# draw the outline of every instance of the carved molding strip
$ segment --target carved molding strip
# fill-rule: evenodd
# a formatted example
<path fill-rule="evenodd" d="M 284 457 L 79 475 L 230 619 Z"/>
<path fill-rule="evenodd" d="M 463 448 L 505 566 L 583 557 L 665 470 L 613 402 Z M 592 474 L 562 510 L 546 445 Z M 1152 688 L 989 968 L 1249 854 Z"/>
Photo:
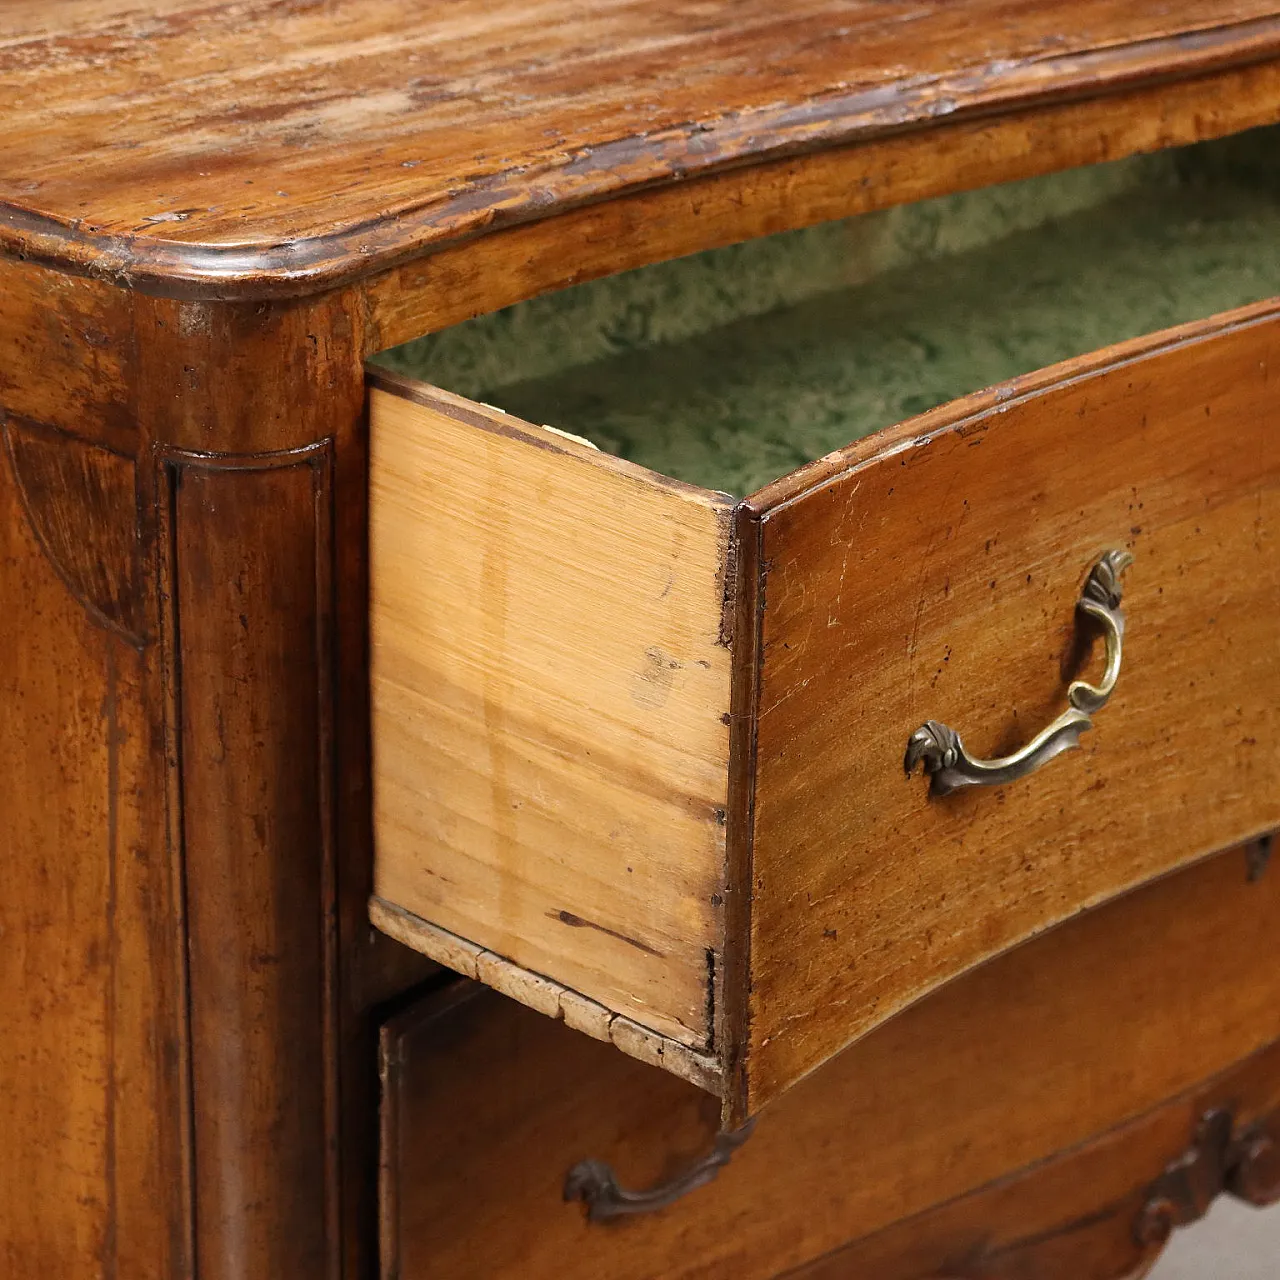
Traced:
<path fill-rule="evenodd" d="M 1274 1118 L 1254 1124 L 1237 1133 L 1233 1114 L 1224 1108 L 1205 1112 L 1198 1125 L 1191 1146 L 1153 1183 L 1133 1228 L 1137 1244 L 1148 1247 L 1165 1244 L 1176 1229 L 1201 1220 L 1218 1197 L 1226 1193 L 1259 1207 L 1280 1203 L 1280 1123 Z"/>
<path fill-rule="evenodd" d="M 1235 1159 L 1227 1178 L 1227 1191 L 1237 1198 L 1256 1207 L 1269 1207 L 1280 1203 L 1280 1122 L 1269 1126 L 1262 1124 L 1249 1128 L 1235 1143 L 1234 1152 Z"/>
<path fill-rule="evenodd" d="M 184 939 L 188 1042 L 184 1047 L 197 1271 L 221 1275 L 239 1271 L 241 1256 L 270 1258 L 286 1248 L 300 1275 L 335 1276 L 339 1214 L 338 1166 L 336 865 L 333 846 L 334 762 L 333 445 L 327 440 L 300 449 L 255 455 L 219 455 L 172 449 L 158 450 L 159 578 L 169 777 L 169 842 L 180 896 L 174 912 Z"/>

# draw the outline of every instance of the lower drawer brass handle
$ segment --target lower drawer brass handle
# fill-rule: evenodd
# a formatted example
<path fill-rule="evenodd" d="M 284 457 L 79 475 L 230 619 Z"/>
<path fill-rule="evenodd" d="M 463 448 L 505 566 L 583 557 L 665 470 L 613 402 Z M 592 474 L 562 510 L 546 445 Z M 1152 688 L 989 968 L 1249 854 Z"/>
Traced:
<path fill-rule="evenodd" d="M 1106 661 L 1102 681 L 1096 686 L 1078 679 L 1068 687 L 1068 708 L 1017 753 L 986 761 L 969 755 L 955 729 L 930 719 L 910 736 L 903 765 L 909 777 L 919 763 L 931 780 L 931 794 L 941 796 L 970 785 L 1000 785 L 1028 775 L 1065 750 L 1077 747 L 1080 734 L 1092 727 L 1092 715 L 1106 704 L 1116 685 L 1121 666 L 1125 620 L 1120 607 L 1122 592 L 1119 577 L 1132 561 L 1132 554 L 1122 550 L 1110 550 L 1103 554 L 1090 573 L 1076 607 L 1077 611 L 1101 626 L 1105 637 Z"/>
<path fill-rule="evenodd" d="M 626 1216 L 651 1212 L 664 1208 L 691 1192 L 713 1181 L 722 1167 L 728 1164 L 733 1153 L 744 1144 L 754 1128 L 754 1117 L 737 1130 L 719 1133 L 710 1153 L 672 1179 L 646 1191 L 629 1191 L 619 1186 L 615 1173 L 609 1164 L 597 1159 L 582 1160 L 568 1171 L 564 1186 L 564 1200 L 581 1199 L 587 1207 L 587 1217 L 590 1222 L 605 1222 Z"/>

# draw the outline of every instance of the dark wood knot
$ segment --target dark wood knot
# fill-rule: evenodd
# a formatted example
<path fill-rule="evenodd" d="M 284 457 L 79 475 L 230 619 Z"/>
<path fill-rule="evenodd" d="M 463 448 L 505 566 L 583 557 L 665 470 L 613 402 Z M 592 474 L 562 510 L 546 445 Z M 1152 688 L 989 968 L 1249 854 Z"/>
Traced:
<path fill-rule="evenodd" d="M 1249 843 L 1246 847 L 1246 854 L 1249 883 L 1256 883 L 1262 879 L 1271 861 L 1274 839 L 1273 835 L 1267 834 Z"/>

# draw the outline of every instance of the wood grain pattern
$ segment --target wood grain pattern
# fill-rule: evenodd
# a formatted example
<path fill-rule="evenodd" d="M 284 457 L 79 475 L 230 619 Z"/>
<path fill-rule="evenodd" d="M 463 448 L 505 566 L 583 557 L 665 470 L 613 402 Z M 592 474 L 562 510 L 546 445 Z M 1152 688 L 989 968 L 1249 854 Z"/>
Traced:
<path fill-rule="evenodd" d="M 754 1113 L 843 1046 L 945 981 L 1044 928 L 1216 847 L 1280 824 L 1274 720 L 1278 671 L 1267 637 L 1280 600 L 1272 533 L 1280 462 L 1267 415 L 1267 371 L 1275 357 L 1275 306 L 1267 304 L 1046 370 L 920 419 L 787 477 L 738 508 L 733 781 L 727 846 L 690 844 L 684 867 L 704 888 L 673 887 L 669 920 L 699 891 L 716 901 L 706 930 L 686 935 L 690 976 L 700 948 L 712 950 L 710 1020 L 722 1067 L 729 1124 Z M 600 881 L 589 907 L 556 905 L 573 884 L 547 892 L 561 866 L 486 857 L 487 886 L 468 915 L 459 914 L 456 866 L 474 854 L 458 845 L 443 863 L 431 847 L 455 821 L 458 793 L 431 755 L 440 738 L 425 719 L 403 742 L 387 734 L 399 774 L 380 817 L 380 898 L 685 1044 L 703 1043 L 618 997 L 644 979 L 634 956 L 616 946 L 629 970 L 588 953 L 597 936 L 667 949 L 634 923 L 654 909 Z M 1141 560 L 1122 692 L 1080 754 L 1010 792 L 928 801 L 923 784 L 900 776 L 905 739 L 927 717 L 959 725 L 982 755 L 1010 749 L 1059 711 L 1067 666 L 1085 666 L 1089 653 L 1073 648 L 1074 605 L 1085 572 L 1106 546 L 1133 547 Z M 378 539 L 402 558 L 388 580 L 437 597 L 398 639 L 401 662 L 424 663 L 439 647 L 417 619 L 450 616 L 483 565 L 442 592 L 438 535 L 409 544 L 398 512 Z M 545 612 L 539 579 L 523 607 L 521 644 L 539 653 L 578 633 L 562 614 Z M 519 938 L 493 933 L 493 903 L 518 889 L 536 902 Z M 448 731 L 491 740 L 494 697 L 457 705 Z M 539 954 L 541 919 L 564 914 L 606 925 Z M 475 466 L 478 441 L 454 420 L 442 466 Z M 451 642 L 456 667 L 502 647 L 489 635 Z M 510 522 L 509 474 L 478 486 Z M 708 785 L 724 787 L 724 749 L 700 755 Z M 564 474 L 565 449 L 525 451 L 551 475 Z M 520 430 L 493 412 L 459 402 L 477 425 Z M 532 700 L 517 740 L 521 760 L 540 711 Z M 1003 479 L 1014 472 L 1033 476 L 1032 502 Z M 917 596 L 901 590 L 912 564 L 924 564 Z M 983 743 L 971 731 L 986 715 L 1000 730 Z M 403 678 L 382 700 L 401 717 Z M 601 726 L 587 723 L 582 741 L 599 753 Z M 671 513 L 656 505 L 642 519 L 659 530 Z M 601 585 L 588 581 L 574 598 L 604 600 Z M 440 676 L 413 671 L 417 689 L 437 688 Z M 511 701 L 510 657 L 495 668 Z M 581 450 L 601 467 L 631 469 Z M 453 498 L 470 518 L 477 499 Z M 396 499 L 417 520 L 418 499 Z M 584 490 L 570 505 L 599 501 Z"/>
<path fill-rule="evenodd" d="M 300 303 L 233 306 L 131 295 L 136 360 L 131 391 L 149 454 L 208 464 L 207 504 L 187 508 L 200 555 L 233 576 L 212 586 L 203 627 L 199 693 L 212 701 L 200 710 L 199 796 L 218 816 L 197 829 L 197 862 L 212 874 L 257 884 L 263 892 L 210 903 L 203 945 L 212 958 L 219 928 L 236 963 L 207 978 L 206 994 L 225 988 L 235 995 L 223 1008 L 230 1037 L 247 1021 L 260 1052 L 250 1065 L 231 1056 L 228 1079 L 218 1079 L 219 1058 L 202 1067 L 211 1097 L 223 1098 L 248 1077 L 260 1085 L 242 1096 L 239 1142 L 225 1141 L 220 1167 L 206 1147 L 205 1176 L 222 1178 L 228 1211 L 221 1234 L 207 1214 L 199 1228 L 205 1267 L 272 1273 L 281 1257 L 320 1255 L 325 1269 L 359 1275 L 370 1253 L 377 1140 L 369 1121 L 378 1094 L 371 1000 L 392 995 L 422 967 L 388 960 L 391 939 L 378 940 L 366 917 L 372 882 L 368 757 L 366 467 L 363 309 L 359 297 L 344 292 Z M 171 846 L 179 866 L 190 825 L 183 822 L 185 760 L 181 751 L 180 647 L 171 636 L 150 662 L 162 681 L 154 692 L 154 752 L 169 726 Z M 272 468 L 298 450 L 326 469 L 327 512 L 312 498 L 305 466 L 282 479 Z M 298 1154 L 280 1150 L 272 1124 L 280 1115 L 310 1153 L 321 1147 L 325 1163 L 297 1175 Z M 146 467 L 154 479 L 143 505 L 153 527 L 170 508 L 164 468 Z M 263 631 L 258 645 L 232 607 L 237 591 L 254 598 L 250 629 Z M 219 1116 L 194 1089 L 190 1107 L 197 1121 L 214 1128 Z M 225 754 L 203 729 L 223 701 Z M 304 1010 L 320 1020 L 332 1009 L 329 1027 L 307 1022 L 301 1037 L 271 1032 L 297 1026 Z M 261 951 L 262 938 L 298 939 L 297 954 Z M 325 858 L 332 860 L 332 888 L 310 893 Z M 319 763 L 324 744 L 308 736 L 318 724 L 330 737 L 328 771 Z M 210 1004 L 203 1032 L 216 1040 L 217 1008 Z M 236 671 L 252 677 L 247 689 L 227 680 Z M 237 813 L 231 796 L 249 798 L 248 813 Z M 304 580 L 280 578 L 291 566 Z"/>
<path fill-rule="evenodd" d="M 54 568 L 95 621 L 139 647 L 144 643 L 144 605 L 140 559 L 141 539 L 135 460 L 29 420 L 7 417 L 0 411 L 0 428 L 31 528 Z"/>
<path fill-rule="evenodd" d="M 931 127 L 619 194 L 609 200 L 450 245 L 369 278 L 366 285 L 376 349 L 384 349 L 552 290 L 708 249 L 916 201 L 1207 140 L 1280 120 L 1280 63 L 1264 62 L 1189 80 L 1131 89 L 1100 98 L 1049 104 L 972 121 L 938 121 Z"/>
<path fill-rule="evenodd" d="M 303 1258 L 313 1274 L 366 1274 L 373 1248 L 376 1079 L 371 1002 L 394 995 L 429 965 L 369 928 L 366 903 L 372 886 L 368 794 L 363 303 L 348 293 L 298 305 L 234 307 L 154 299 L 17 261 L 0 261 L 0 394 L 12 444 L 0 457 L 0 590 L 5 602 L 0 693 L 4 978 L 12 997 L 0 1040 L 0 1117 L 9 1155 L 0 1179 L 0 1272 L 104 1277 L 275 1274 Z M 325 472 L 319 493 L 309 463 L 279 469 L 280 452 L 300 449 Z"/>
<path fill-rule="evenodd" d="M 137 411 L 156 465 L 148 501 L 159 558 L 170 574 L 162 589 L 167 614 L 180 596 L 152 663 L 163 673 L 155 705 L 171 762 L 170 840 L 176 862 L 186 873 L 188 915 L 173 926 L 190 937 L 191 1033 L 215 1051 L 190 1057 L 196 1203 L 192 1227 L 200 1266 L 212 1276 L 287 1269 L 301 1257 L 321 1276 L 357 1266 L 367 1250 L 374 1140 L 362 1112 L 376 1096 L 370 1020 L 363 998 L 364 958 L 370 953 L 367 741 L 361 688 L 365 677 L 362 495 L 365 485 L 361 311 L 357 300 L 342 294 L 302 304 L 230 306 L 133 296 Z M 212 1185 L 217 1212 L 199 1210 Z"/>
<path fill-rule="evenodd" d="M 458 974 L 480 982 L 495 991 L 596 1040 L 607 1042 L 631 1057 L 664 1070 L 719 1097 L 723 1090 L 720 1060 L 661 1035 L 548 978 L 521 967 L 375 896 L 370 901 L 370 918 L 375 927 Z"/>
<path fill-rule="evenodd" d="M 1142 1179 L 1181 1153 L 1201 1116 L 1214 1107 L 1237 1107 L 1247 1122 L 1261 1116 L 1280 1117 L 1280 1046 L 1273 1046 L 1211 1082 L 1161 1106 L 1084 1147 L 1066 1151 L 1046 1163 L 951 1203 L 907 1220 L 788 1274 L 794 1280 L 1028 1280 L 1140 1280 L 1164 1251 L 1161 1243 L 1140 1244 L 1133 1233 L 1147 1190 Z"/>
<path fill-rule="evenodd" d="M 0 1272 L 84 1279 L 291 1273 L 369 1275 L 375 1150 L 371 1003 L 397 994 L 423 967 L 372 934 L 367 660 L 366 447 L 361 357 L 388 342 L 571 279 L 912 197 L 1227 132 L 1280 115 L 1280 16 L 1255 0 L 1197 1 L 1173 15 L 1097 0 L 957 6 L 808 0 L 784 16 L 759 0 L 678 13 L 612 0 L 583 15 L 558 3 L 448 1 L 410 13 L 390 1 L 251 5 L 19 0 L 0 11 L 8 127 L 0 151 L 0 405 L 67 453 L 27 452 L 27 505 L 45 521 L 43 551 L 21 506 L 10 455 L 0 459 L 0 852 L 6 871 L 0 964 L 9 1000 L 0 1038 Z M 1204 897 L 1186 902 L 1188 959 L 1163 978 L 1138 965 L 1147 999 L 1188 1013 L 1166 1034 L 1117 995 L 1121 1055 L 1152 1046 L 1161 1089 L 1251 1043 L 1278 1005 L 1264 964 L 1243 970 L 1274 934 L 1238 927 L 1243 955 L 1217 943 L 1240 920 L 1203 912 Z M 1130 1113 L 1153 1084 L 1072 1054 L 1042 1029 L 1050 1059 L 1069 1064 L 1046 1110 L 1028 1084 L 1002 1128 L 1004 1099 L 969 1108 L 987 1123 L 973 1148 L 960 1127 L 929 1153 L 962 1151 L 954 1183 L 1045 1154 L 1111 1114 Z M 886 1135 L 914 1100 L 888 1087 L 850 1111 L 849 1146 L 804 1129 L 818 1170 L 862 1168 L 858 1132 Z M 715 1104 L 664 1075 L 633 1064 L 644 1122 L 647 1091 L 705 1132 Z M 800 1179 L 810 1219 L 785 1247 L 842 1243 L 821 1185 Z M 281 449 L 323 455 L 332 510 L 327 524 L 307 469 L 263 462 Z M 891 1160 L 871 1220 L 886 1221 L 915 1202 Z M 772 1256 L 758 1208 L 737 1210 L 744 1256 Z M 129 565 L 126 468 L 135 468 L 137 563 Z M 1095 1016 L 1028 992 L 1069 1029 Z M 664 1157 L 633 1134 L 637 1173 Z M 894 1047 L 929 1061 L 934 1033 Z M 861 1096 L 859 1048 L 840 1103 Z M 1203 997 L 1238 959 L 1226 1000 Z M 740 1239 L 721 1235 L 702 1251 L 717 1260 Z M 250 460 L 247 473 L 218 469 L 226 454 Z M 436 270 L 408 258 L 448 247 Z M 241 635 L 242 602 L 264 621 Z M 463 1210 L 438 1233 L 455 1242 Z"/>
<path fill-rule="evenodd" d="M 0 452 L 0 876 L 0 983 L 6 993 L 0 1023 L 0 1273 L 14 1277 L 48 1274 L 78 1280 L 115 1276 L 162 1280 L 185 1273 L 186 1196 L 179 1060 L 181 994 L 176 978 L 177 943 L 167 925 L 174 891 L 164 850 L 164 759 L 150 752 L 153 682 L 145 658 L 130 642 L 100 627 L 54 569 L 28 523 L 10 457 Z M 60 491 L 47 496 L 62 508 L 55 519 L 91 526 L 93 513 L 73 509 L 82 493 Z"/>
<path fill-rule="evenodd" d="M 667 1036 L 695 1046 L 706 1043 L 712 1018 L 708 953 L 719 946 L 728 753 L 729 653 L 721 639 L 729 500 L 668 481 L 495 412 L 378 373 L 372 393 L 371 627 L 378 896 Z"/>
<path fill-rule="evenodd" d="M 1280 664 L 1272 637 L 1280 606 L 1280 447 L 1268 374 L 1280 358 L 1280 320 L 1267 305 L 1188 331 L 1137 356 L 1118 350 L 1056 368 L 1035 392 L 1011 384 L 973 405 L 962 402 L 880 438 L 818 468 L 815 482 L 777 503 L 761 502 L 764 613 L 752 878 L 750 1110 L 757 1109 L 850 1040 L 961 970 L 1088 906 L 1236 839 L 1280 824 Z M 993 756 L 1021 744 L 1062 707 L 1066 673 L 1088 657 L 1073 647 L 1074 603 L 1093 560 L 1108 546 L 1134 551 L 1124 602 L 1129 625 L 1121 684 L 1082 746 L 1019 784 L 930 801 L 920 779 L 902 776 L 906 738 L 927 718 L 959 727 L 972 751 Z"/>
<path fill-rule="evenodd" d="M 1192 76 L 1274 57 L 1280 44 L 1280 17 L 1263 0 L 1186 0 L 1175 15 L 1101 0 L 966 4 L 800 0 L 783 15 L 763 0 L 709 3 L 689 12 L 604 0 L 587 15 L 552 0 L 534 7 L 512 0 L 480 7 L 462 0 L 411 12 L 392 2 L 196 8 L 171 0 L 141 15 L 123 0 L 55 7 L 27 2 L 5 8 L 5 64 L 11 88 L 11 127 L 0 147 L 3 242 L 7 249 L 150 287 L 183 283 L 215 294 L 331 284 L 443 242 L 649 185 L 900 130 L 1106 92 L 1153 80 Z"/>
<path fill-rule="evenodd" d="M 593 1277 L 629 1280 L 724 1276 L 764 1280 L 865 1239 L 850 1255 L 884 1264 L 884 1275 L 924 1280 L 928 1264 L 979 1259 L 984 1238 L 996 1253 L 1044 1229 L 1068 1228 L 1082 1200 L 1090 1213 L 1143 1189 L 1190 1140 L 1189 1099 L 1159 1125 L 1159 1141 L 1129 1133 L 1077 1171 L 1066 1165 L 1045 1184 L 995 1189 L 983 1203 L 916 1217 L 1119 1126 L 1132 1124 L 1169 1098 L 1199 1094 L 1200 1083 L 1265 1050 L 1266 1061 L 1239 1095 L 1257 1108 L 1280 1087 L 1280 974 L 1266 962 L 1280 917 L 1280 877 L 1248 884 L 1244 854 L 1235 849 L 1087 914 L 958 980 L 825 1065 L 759 1116 L 755 1133 L 715 1182 L 658 1214 L 610 1230 L 586 1225 L 580 1206 L 560 1203 L 563 1173 L 584 1155 L 610 1160 L 627 1186 L 651 1185 L 705 1152 L 719 1121 L 713 1100 L 675 1078 L 643 1068 L 604 1046 L 485 990 L 438 1018 L 428 1002 L 394 1020 L 385 1033 L 384 1185 L 396 1198 L 384 1204 L 384 1272 L 404 1280 Z M 880 1280 L 882 1271 L 832 1263 L 827 1274 Z M 1237 1097 L 1234 1084 L 1213 1096 Z M 1120 1243 L 1113 1223 L 1106 1247 Z"/>
<path fill-rule="evenodd" d="M 334 855 L 326 823 L 332 803 L 331 650 L 331 449 L 320 447 L 277 455 L 216 458 L 170 451 L 165 461 L 170 513 L 163 526 L 172 559 L 164 584 L 173 611 L 170 626 L 177 672 L 175 733 L 182 760 L 182 845 L 189 972 L 197 1265 L 201 1275 L 232 1280 L 253 1267 L 275 1275 L 297 1268 L 312 1276 L 338 1274 L 331 1234 L 337 1225 L 334 982 L 329 920 L 334 908 Z M 260 534 L 271 555 L 255 556 L 249 529 Z M 239 770 L 224 767 L 236 746 Z"/>
<path fill-rule="evenodd" d="M 0 256 L 0 403 L 6 412 L 70 433 L 124 455 L 136 454 L 140 433 L 132 402 L 132 322 L 128 296 L 104 282 L 69 276 L 25 262 Z"/>

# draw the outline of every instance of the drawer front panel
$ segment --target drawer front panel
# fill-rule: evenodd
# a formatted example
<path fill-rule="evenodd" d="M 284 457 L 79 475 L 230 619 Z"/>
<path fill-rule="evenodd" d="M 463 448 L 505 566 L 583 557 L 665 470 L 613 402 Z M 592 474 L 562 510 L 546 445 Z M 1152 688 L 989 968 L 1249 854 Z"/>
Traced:
<path fill-rule="evenodd" d="M 1280 924 L 1280 875 L 1248 883 L 1248 859 L 1234 849 L 1088 914 L 958 980 L 831 1061 L 761 1115 L 753 1135 L 714 1182 L 655 1214 L 610 1226 L 587 1225 L 580 1205 L 560 1200 L 565 1171 L 586 1156 L 610 1161 L 624 1186 L 643 1188 L 670 1176 L 708 1150 L 718 1121 L 715 1101 L 692 1087 L 470 983 L 423 1002 L 384 1028 L 383 1267 L 388 1280 L 571 1280 L 718 1277 L 765 1280 L 1122 1125 L 1280 1040 L 1280 969 L 1268 962 Z M 1145 1184 L 1184 1146 L 1190 1128 L 1179 1121 L 1165 1150 L 1144 1163 L 1136 1179 Z"/>
<path fill-rule="evenodd" d="M 937 412 L 817 466 L 813 485 L 765 495 L 759 529 L 762 597 L 752 887 L 749 1110 L 755 1110 L 858 1035 L 944 980 L 1082 909 L 1280 820 L 1280 322 L 1266 306 L 1062 367 Z M 997 757 L 1017 748 L 1064 709 L 1067 679 L 1101 670 L 1100 644 L 1081 641 L 1075 604 L 1089 569 L 1109 547 L 1133 553 L 1123 598 L 1128 627 L 1117 690 L 1079 745 L 1018 782 L 931 798 L 922 778 L 903 776 L 907 738 L 927 719 L 956 727 L 974 754 Z"/>

